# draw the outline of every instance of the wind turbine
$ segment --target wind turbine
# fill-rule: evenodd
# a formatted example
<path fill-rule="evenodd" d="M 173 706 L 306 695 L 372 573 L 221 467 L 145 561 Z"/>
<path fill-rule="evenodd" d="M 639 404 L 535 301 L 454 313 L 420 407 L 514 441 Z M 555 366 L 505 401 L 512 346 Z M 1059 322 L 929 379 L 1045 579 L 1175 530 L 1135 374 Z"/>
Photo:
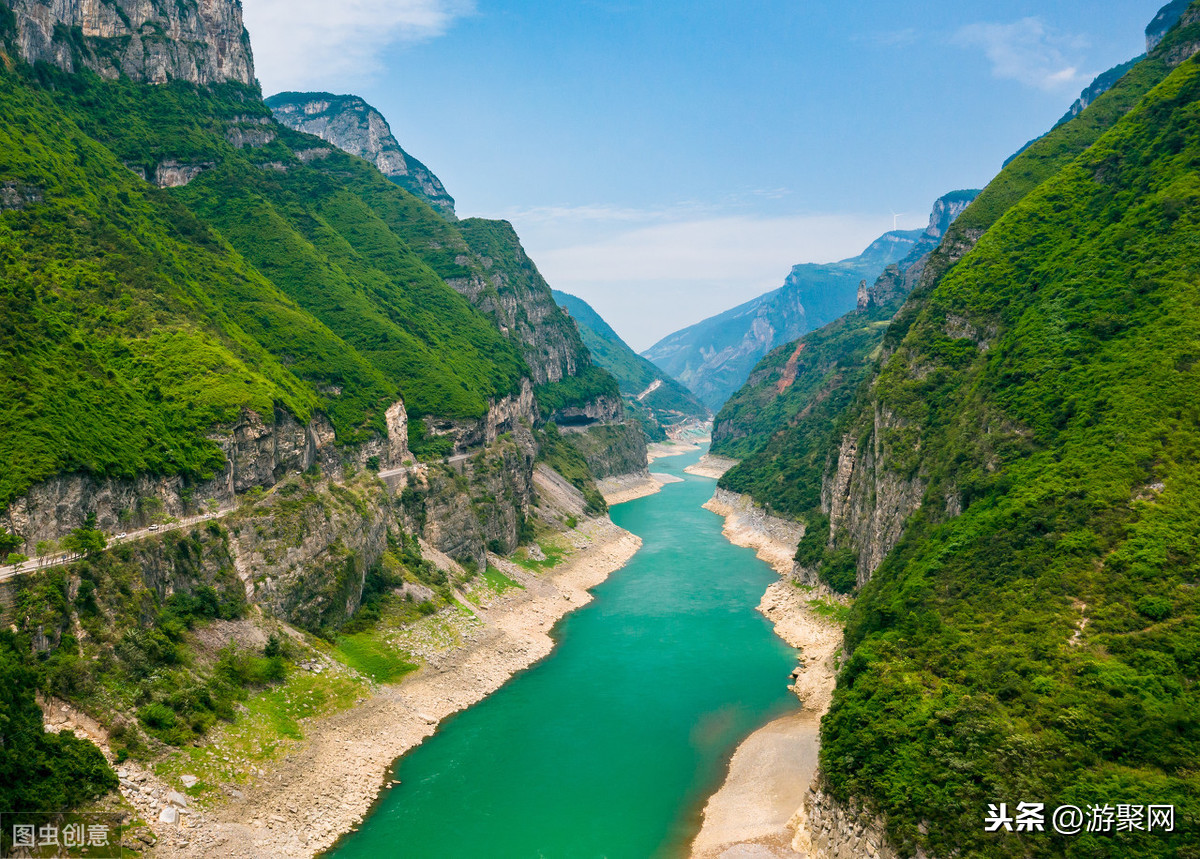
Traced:
<path fill-rule="evenodd" d="M 898 218 L 904 215 L 906 213 L 896 213 L 892 210 L 893 218 L 893 232 L 898 231 Z"/>

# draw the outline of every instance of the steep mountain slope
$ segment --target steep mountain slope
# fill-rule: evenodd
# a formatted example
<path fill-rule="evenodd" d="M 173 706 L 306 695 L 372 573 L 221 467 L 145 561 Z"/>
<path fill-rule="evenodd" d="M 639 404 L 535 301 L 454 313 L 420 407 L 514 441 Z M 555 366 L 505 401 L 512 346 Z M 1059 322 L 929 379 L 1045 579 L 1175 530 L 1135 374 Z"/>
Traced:
<path fill-rule="evenodd" d="M 828 521 L 821 504 L 830 450 L 835 449 L 845 429 L 845 413 L 865 379 L 875 370 L 879 349 L 891 319 L 920 280 L 932 249 L 979 192 L 967 191 L 948 194 L 935 203 L 927 230 L 906 259 L 886 271 L 860 301 L 858 310 L 769 354 L 755 369 L 746 385 L 729 400 L 714 421 L 712 452 L 741 461 L 721 481 L 722 488 L 749 495 L 773 514 L 807 521 L 810 538 L 804 546 L 809 581 L 820 581 L 843 593 L 856 586 L 856 558 L 845 550 L 825 552 Z"/>
<path fill-rule="evenodd" d="M 693 392 L 709 409 L 719 410 L 729 396 L 743 384 L 757 361 L 773 348 L 834 320 L 855 307 L 858 284 L 864 280 L 873 281 L 886 266 L 905 258 L 919 235 L 919 231 L 886 233 L 857 257 L 826 265 L 808 264 L 795 266 L 783 287 L 738 307 L 666 337 L 642 354 Z"/>
<path fill-rule="evenodd" d="M 710 416 L 709 411 L 689 391 L 650 362 L 632 350 L 608 324 L 586 301 L 566 293 L 554 291 L 554 299 L 574 318 L 584 342 L 596 363 L 616 378 L 626 402 L 626 410 L 642 419 L 656 438 L 665 438 L 665 428 L 687 421 L 706 421 Z"/>
<path fill-rule="evenodd" d="M 370 161 L 387 177 L 415 195 L 422 198 L 447 218 L 455 219 L 454 201 L 438 178 L 426 166 L 403 150 L 397 141 L 387 120 L 374 108 L 357 96 L 335 95 L 328 93 L 301 93 L 289 92 L 275 95 L 265 99 L 278 122 L 294 130 L 314 135 L 344 151 Z"/>
<path fill-rule="evenodd" d="M 1200 106 L 1200 66 L 1188 62 L 1079 159 L 1015 206 L 925 299 L 874 388 L 882 470 L 920 489 L 922 509 L 854 606 L 846 638 L 853 655 L 823 731 L 822 766 L 836 796 L 869 795 L 889 812 L 891 832 L 905 845 L 985 849 L 989 855 L 1180 856 L 1191 836 L 1121 837 L 1060 843 L 1028 837 L 1007 844 L 977 835 L 979 810 L 998 797 L 1029 795 L 1080 805 L 1109 803 L 1113 791 L 1175 806 L 1185 820 L 1199 813 L 1200 781 L 1190 763 L 1200 751 L 1197 643 L 1200 509 L 1195 506 L 1200 379 L 1195 366 L 1200 261 L 1189 238 L 1200 226 L 1200 192 L 1192 166 L 1200 156 L 1200 139 L 1190 118 Z M 950 757 L 970 762 L 967 770 L 946 772 Z M 980 738 L 999 749 L 999 756 L 979 754 Z M 959 797 L 957 810 L 943 805 L 947 790 Z M 1017 754 L 1018 765 L 1004 763 L 1005 749 Z"/>
<path fill-rule="evenodd" d="M 591 420 L 621 420 L 619 397 L 613 381 L 593 367 L 575 325 L 555 303 L 549 286 L 526 253 L 510 223 L 472 218 L 450 226 L 434 223 L 406 224 L 406 237 L 427 262 L 451 285 L 494 322 L 504 335 L 518 342 L 538 390 L 538 398 L 546 415 L 575 420 L 585 411 Z M 436 176 L 400 148 L 384 116 L 357 96 L 336 96 L 325 93 L 285 93 L 266 100 L 278 121 L 291 129 L 316 135 L 346 153 L 366 158 L 390 179 L 423 199 L 454 222 L 453 202 Z M 576 408 L 586 402 L 592 403 L 586 410 Z"/>
<path fill-rule="evenodd" d="M 850 397 L 843 385 L 797 379 L 791 387 L 816 391 L 780 436 L 794 446 L 775 450 L 780 469 L 759 473 L 753 490 L 784 500 L 810 524 L 798 558 L 801 575 L 820 571 L 827 584 L 861 588 L 847 627 L 848 660 L 822 731 L 822 793 L 809 804 L 881 812 L 899 855 L 1179 857 L 1192 855 L 1194 840 L 1186 825 L 1172 833 L 984 834 L 988 803 L 1034 801 L 1057 805 L 1174 804 L 1177 820 L 1196 820 L 1200 785 L 1191 762 L 1200 748 L 1197 577 L 1195 540 L 1200 524 L 1195 498 L 1200 377 L 1196 374 L 1199 194 L 1194 169 L 1199 157 L 1200 63 L 1200 3 L 1194 3 L 1150 55 L 1079 116 L 1040 140 L 1008 167 L 950 229 Z M 849 372 L 815 364 L 808 372 L 821 378 Z M 722 484 L 735 487 L 748 473 L 734 469 Z M 820 410 L 839 396 L 847 406 Z M 837 433 L 819 432 L 832 419 Z"/>

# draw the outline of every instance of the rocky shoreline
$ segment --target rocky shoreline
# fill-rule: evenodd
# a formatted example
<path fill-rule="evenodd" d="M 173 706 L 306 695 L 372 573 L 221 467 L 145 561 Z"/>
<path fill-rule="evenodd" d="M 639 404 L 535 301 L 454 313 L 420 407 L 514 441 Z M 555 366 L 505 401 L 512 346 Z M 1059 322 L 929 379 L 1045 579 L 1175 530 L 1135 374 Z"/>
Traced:
<path fill-rule="evenodd" d="M 837 661 L 842 645 L 842 628 L 838 623 L 815 612 L 809 602 L 819 594 L 802 591 L 795 583 L 795 551 L 805 532 L 802 524 L 770 516 L 750 498 L 718 489 L 705 508 L 725 518 L 724 536 L 736 545 L 757 549 L 758 557 L 772 566 L 782 578 L 768 587 L 758 610 L 774 623 L 776 634 L 801 653 L 791 688 L 804 707 L 800 712 L 767 725 L 743 742 L 734 754 L 724 786 L 706 803 L 702 828 L 691 848 L 694 859 L 714 859 L 728 855 L 783 858 L 804 856 L 813 843 L 806 810 L 813 797 L 812 784 L 816 776 L 820 718 L 827 712 L 836 680 Z"/>
<path fill-rule="evenodd" d="M 705 454 L 699 462 L 684 469 L 687 473 L 719 480 L 730 470 L 738 464 L 737 460 L 711 454 Z"/>
<path fill-rule="evenodd" d="M 536 574 L 498 557 L 490 561 L 521 586 L 474 610 L 479 620 L 459 646 L 427 655 L 423 668 L 400 683 L 378 687 L 376 693 L 353 708 L 306 725 L 303 745 L 243 788 L 229 801 L 216 809 L 191 811 L 179 826 L 160 831 L 155 856 L 215 859 L 269 859 L 273 857 L 311 857 L 331 847 L 340 837 L 360 824 L 382 791 L 389 787 L 384 775 L 395 760 L 433 734 L 442 720 L 495 692 L 515 674 L 547 656 L 554 647 L 550 634 L 556 620 L 592 601 L 590 590 L 628 562 L 641 546 L 641 540 L 605 518 L 586 521 L 567 535 L 575 553 L 554 570 Z"/>
<path fill-rule="evenodd" d="M 666 485 L 683 481 L 682 479 L 668 474 L 652 473 L 648 475 L 637 474 L 606 478 L 597 482 L 598 488 L 609 507 L 657 494 Z"/>

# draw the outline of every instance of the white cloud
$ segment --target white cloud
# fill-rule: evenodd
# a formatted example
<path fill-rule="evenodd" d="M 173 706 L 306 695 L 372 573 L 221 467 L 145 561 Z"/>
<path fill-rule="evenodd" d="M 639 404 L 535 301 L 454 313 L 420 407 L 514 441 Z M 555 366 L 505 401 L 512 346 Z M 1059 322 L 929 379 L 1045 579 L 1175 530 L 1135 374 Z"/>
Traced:
<path fill-rule="evenodd" d="M 445 34 L 455 21 L 476 11 L 474 0 L 344 0 L 335 4 L 324 0 L 244 0 L 244 17 L 252 38 L 257 71 L 266 93 L 282 90 L 344 87 L 380 73 L 379 54 L 391 44 L 421 42 Z"/>
<path fill-rule="evenodd" d="M 852 37 L 852 41 L 869 43 L 877 46 L 898 48 L 911 46 L 920 40 L 920 36 L 915 28 L 905 28 L 896 30 L 878 31 Z"/>
<path fill-rule="evenodd" d="M 688 204 L 667 210 L 643 210 L 598 206 L 548 209 L 509 214 L 538 268 L 554 288 L 575 294 L 590 302 L 636 350 L 647 348 L 663 336 L 782 286 L 793 265 L 804 262 L 828 262 L 856 255 L 891 226 L 891 218 L 838 215 L 798 215 L 775 217 L 721 214 Z"/>
<path fill-rule="evenodd" d="M 977 23 L 962 28 L 953 38 L 953 43 L 961 47 L 982 49 L 992 66 L 993 73 L 996 78 L 1015 80 L 1025 85 L 1052 92 L 1083 86 L 1091 78 L 1079 70 L 1079 56 L 1088 45 L 1084 38 L 1063 33 L 1047 25 L 1041 18 L 1029 17 L 1009 24 Z"/>

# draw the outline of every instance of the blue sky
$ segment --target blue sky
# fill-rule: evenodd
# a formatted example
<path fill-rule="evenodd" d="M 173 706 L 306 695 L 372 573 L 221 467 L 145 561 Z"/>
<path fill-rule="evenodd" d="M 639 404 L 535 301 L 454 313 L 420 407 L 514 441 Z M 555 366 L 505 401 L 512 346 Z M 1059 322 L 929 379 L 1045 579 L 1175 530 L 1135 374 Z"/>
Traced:
<path fill-rule="evenodd" d="M 384 112 L 404 148 L 430 166 L 456 198 L 460 215 L 511 219 L 550 284 L 588 299 L 635 348 L 781 285 L 792 263 L 830 261 L 855 254 L 899 218 L 900 227 L 924 227 L 932 200 L 948 190 L 986 185 L 1009 154 L 1051 126 L 1095 75 L 1143 51 L 1145 26 L 1165 0 L 1061 0 L 1050 4 L 1023 0 L 829 3 L 812 0 L 750 0 L 746 2 L 606 0 L 243 0 L 265 93 L 294 89 L 358 93 Z"/>

